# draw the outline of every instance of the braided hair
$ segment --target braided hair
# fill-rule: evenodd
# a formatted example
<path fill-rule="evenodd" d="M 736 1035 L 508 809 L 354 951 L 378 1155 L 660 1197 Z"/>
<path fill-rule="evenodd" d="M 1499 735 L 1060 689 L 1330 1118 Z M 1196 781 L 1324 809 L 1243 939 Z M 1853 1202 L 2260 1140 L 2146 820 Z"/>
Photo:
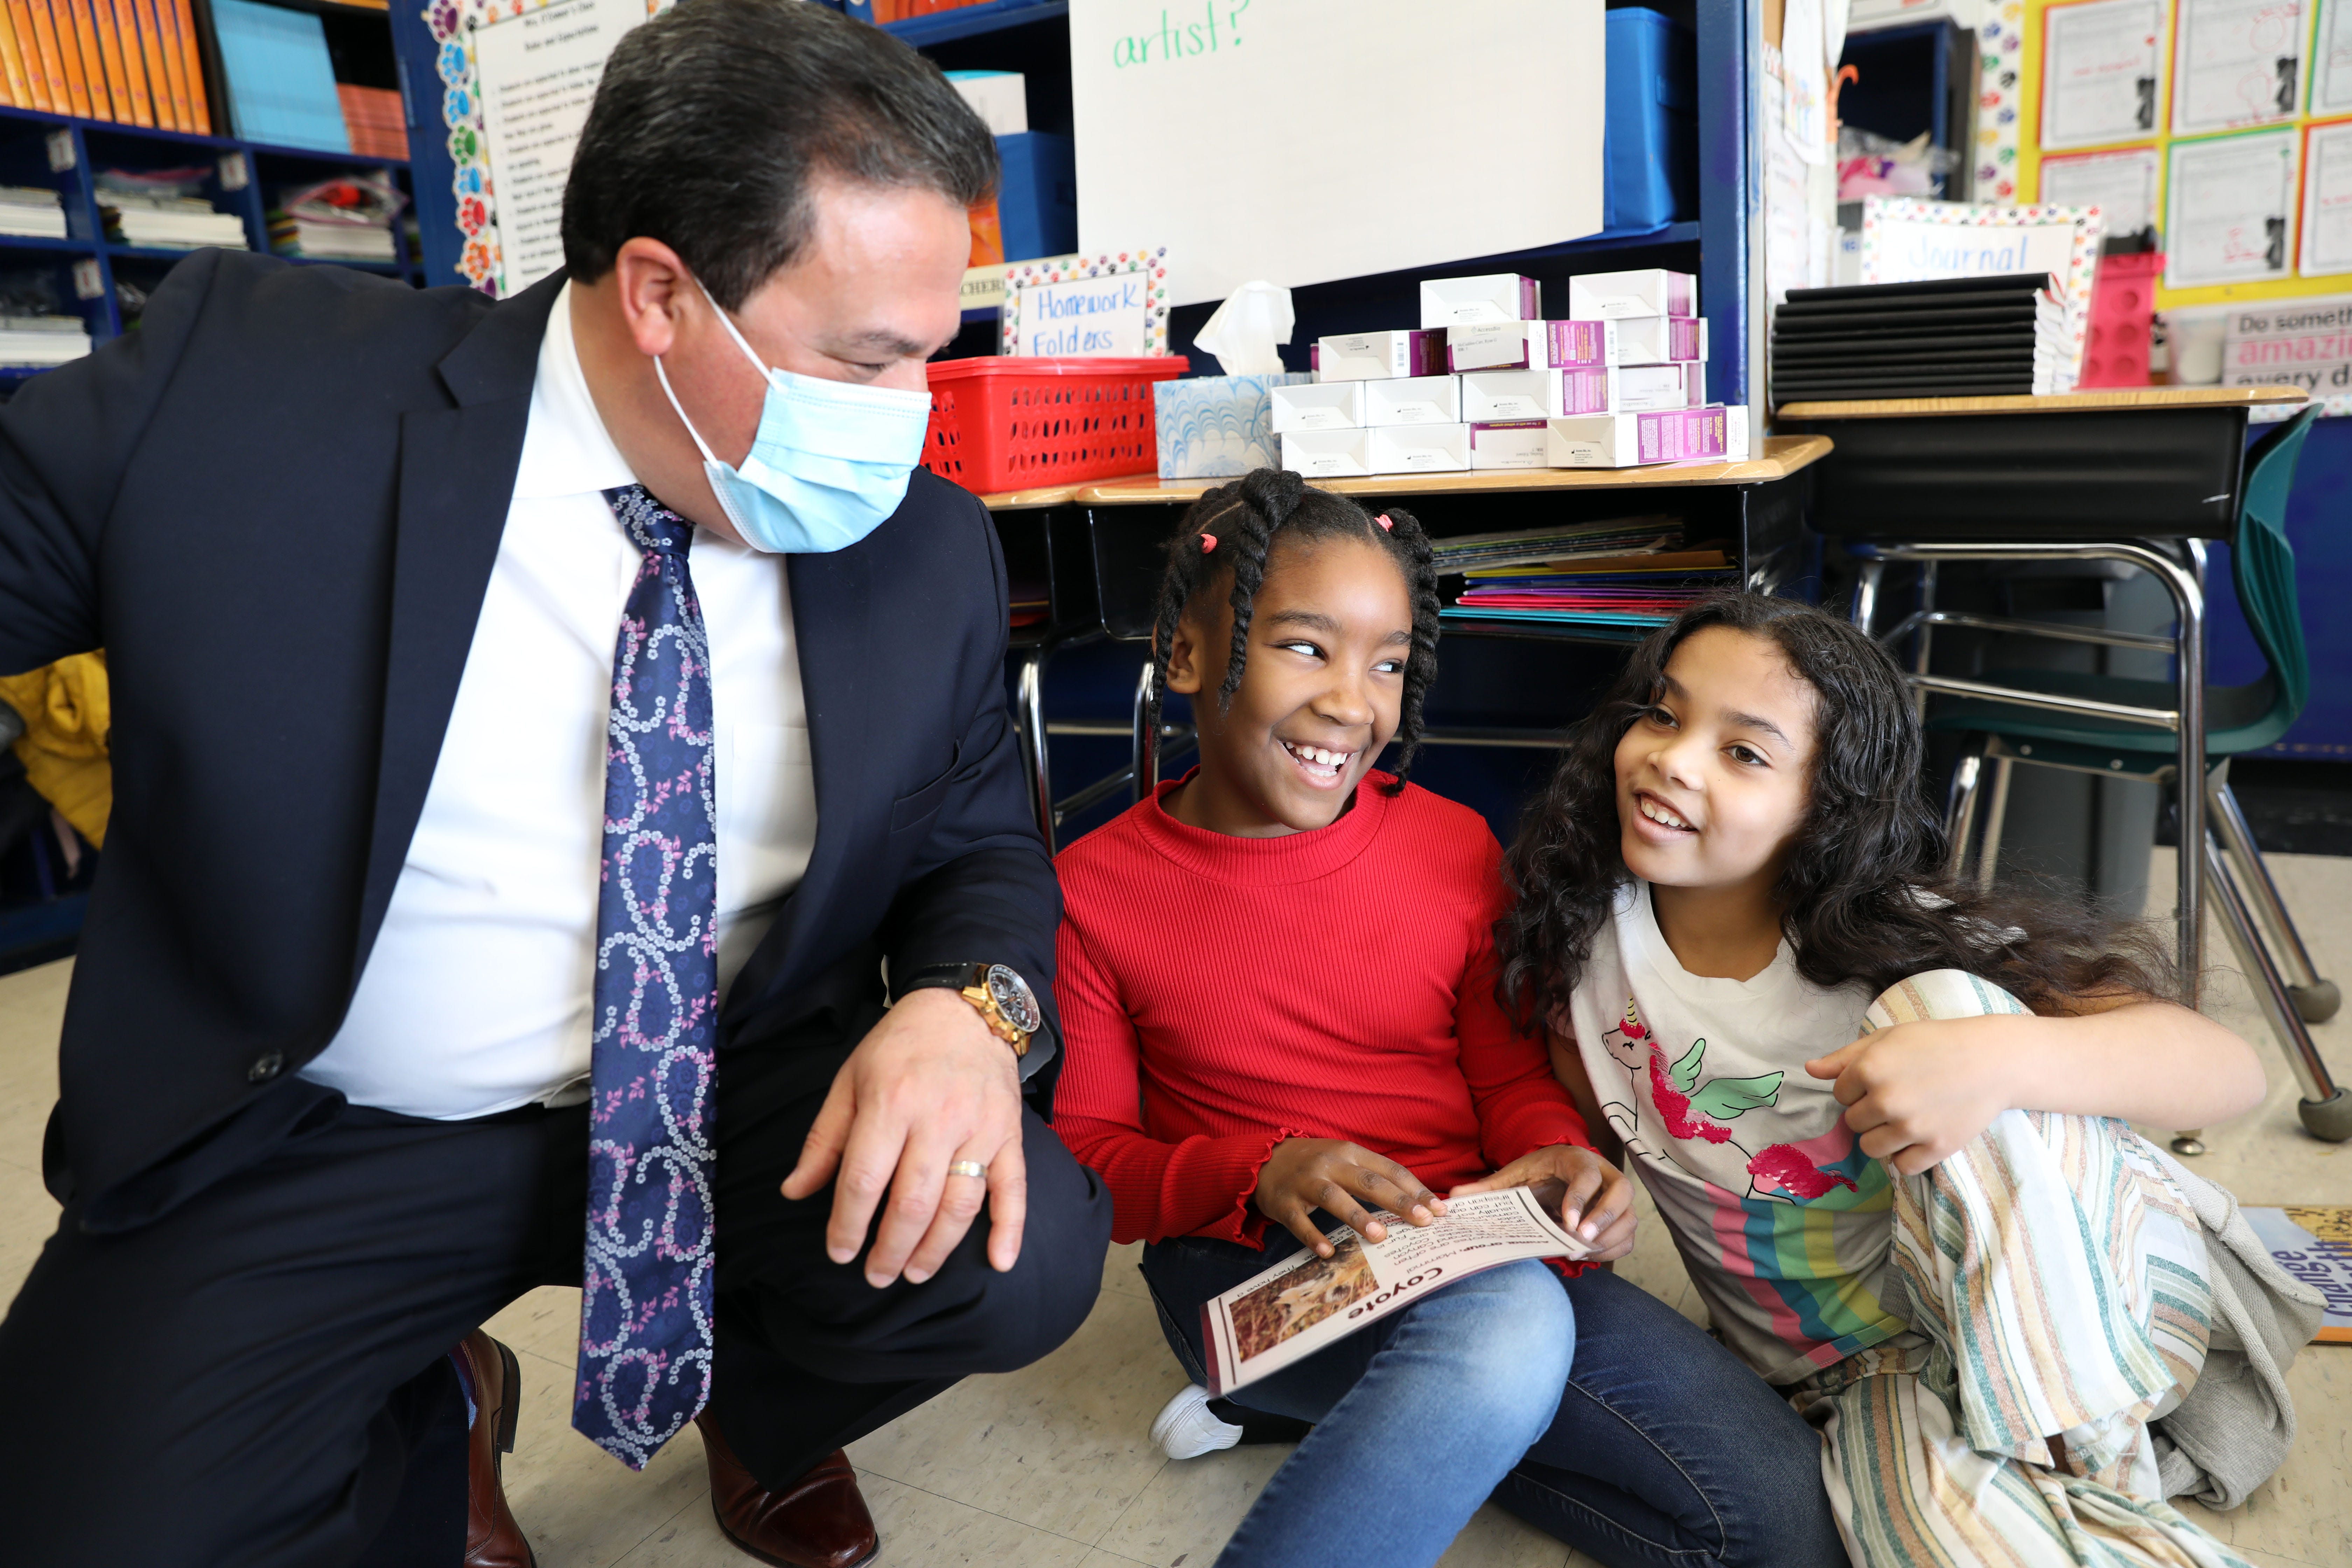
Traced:
<path fill-rule="evenodd" d="M 1412 644 L 1403 676 L 1398 742 L 1402 747 L 1389 794 L 1401 792 L 1421 742 L 1423 699 L 1434 675 L 1440 623 L 1437 575 L 1427 534 L 1412 513 L 1393 506 L 1381 514 L 1388 527 L 1350 498 L 1309 488 L 1295 471 L 1261 468 L 1206 492 L 1187 510 L 1167 545 L 1168 560 L 1157 605 L 1148 722 L 1158 730 L 1174 636 L 1184 614 L 1196 599 L 1229 573 L 1233 627 L 1226 668 L 1216 699 L 1221 711 L 1228 709 L 1244 676 L 1255 599 L 1263 584 L 1273 546 L 1283 538 L 1307 545 L 1334 538 L 1374 543 L 1387 552 L 1404 578 L 1412 606 Z M 1217 542 L 1204 549 L 1204 534 Z"/>

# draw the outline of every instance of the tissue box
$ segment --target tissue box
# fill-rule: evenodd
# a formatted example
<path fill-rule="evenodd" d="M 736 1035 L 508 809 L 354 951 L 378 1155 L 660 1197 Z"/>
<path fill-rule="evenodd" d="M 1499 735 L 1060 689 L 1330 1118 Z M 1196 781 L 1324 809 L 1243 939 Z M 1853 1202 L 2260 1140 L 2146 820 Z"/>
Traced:
<path fill-rule="evenodd" d="M 1344 384 L 1363 389 L 1365 416 L 1360 423 L 1371 426 L 1425 424 L 1449 424 L 1463 420 L 1460 378 L 1448 374 Z"/>
<path fill-rule="evenodd" d="M 1535 321 L 1541 318 L 1539 285 L 1534 280 L 1517 274 L 1496 274 L 1457 279 L 1424 279 L 1420 283 L 1421 323 L 1424 329 L 1487 323 Z"/>
<path fill-rule="evenodd" d="M 1569 318 L 1579 320 L 1621 320 L 1631 317 L 1652 316 L 1690 317 L 1695 314 L 1696 281 L 1693 276 L 1654 268 L 1570 277 Z"/>
<path fill-rule="evenodd" d="M 1610 363 L 1626 365 L 1707 361 L 1707 321 L 1688 317 L 1647 316 L 1612 321 L 1616 342 L 1616 357 Z"/>
<path fill-rule="evenodd" d="M 1357 428 L 1366 425 L 1365 381 L 1291 384 L 1275 389 L 1271 395 L 1273 433 L 1280 435 L 1307 430 Z"/>
<path fill-rule="evenodd" d="M 1279 467 L 1279 442 L 1270 425 L 1272 390 L 1309 381 L 1303 372 L 1272 374 L 1172 379 L 1157 382 L 1153 388 L 1159 475 L 1165 479 L 1237 477 L 1258 468 Z"/>
<path fill-rule="evenodd" d="M 1542 418 L 1515 421 L 1474 423 L 1470 426 L 1470 467 L 1473 470 L 1543 468 L 1549 466 L 1549 421 Z"/>
<path fill-rule="evenodd" d="M 1445 334 L 1441 331 L 1392 330 L 1385 331 L 1323 337 L 1317 342 L 1315 362 L 1317 377 L 1323 382 L 1392 379 L 1445 374 Z"/>
<path fill-rule="evenodd" d="M 1610 371 L 1603 369 L 1543 369 L 1476 372 L 1462 375 L 1462 418 L 1474 424 L 1555 417 L 1608 410 Z"/>
<path fill-rule="evenodd" d="M 1633 414 L 1610 414 L 1549 420 L 1548 466 L 1561 468 L 1620 468 L 1654 463 L 1699 460 L 1744 461 L 1748 453 L 1747 409 L 1712 405 L 1702 408 Z"/>
<path fill-rule="evenodd" d="M 1281 467 L 1311 478 L 1365 476 L 1371 472 L 1368 444 L 1372 432 L 1361 428 L 1293 432 L 1280 436 Z"/>
<path fill-rule="evenodd" d="M 1465 422 L 1380 426 L 1367 430 L 1369 466 L 1372 473 L 1399 473 L 1459 471 L 1469 468 L 1469 426 Z"/>
<path fill-rule="evenodd" d="M 984 121 L 992 136 L 1016 135 L 1028 131 L 1024 74 L 1001 70 L 969 69 L 946 71 L 944 75 Z"/>

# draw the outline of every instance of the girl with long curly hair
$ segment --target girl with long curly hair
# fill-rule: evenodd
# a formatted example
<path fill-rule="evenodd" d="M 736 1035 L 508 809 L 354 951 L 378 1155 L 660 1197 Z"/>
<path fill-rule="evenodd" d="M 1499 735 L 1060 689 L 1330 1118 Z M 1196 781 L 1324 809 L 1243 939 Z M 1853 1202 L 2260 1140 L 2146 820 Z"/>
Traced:
<path fill-rule="evenodd" d="M 1922 733 L 1902 674 L 1881 648 L 1845 621 L 1788 600 L 1733 595 L 1697 605 L 1641 644 L 1616 686 L 1575 732 L 1507 860 L 1517 901 L 1496 930 L 1506 1001 L 1550 1026 L 1555 1073 L 1648 1187 L 1722 1341 L 1822 1432 L 1822 1476 L 1848 1551 L 1857 1564 L 2216 1564 L 2239 1561 L 2165 1501 L 2155 1422 L 2189 1396 L 2208 1352 L 2209 1257 L 2189 1190 L 2210 1191 L 2124 1124 L 2205 1126 L 2259 1104 L 2263 1073 L 2244 1041 L 2168 999 L 2161 951 L 2147 932 L 2053 903 L 1991 896 L 1949 876 L 1947 839 L 1922 791 Z"/>

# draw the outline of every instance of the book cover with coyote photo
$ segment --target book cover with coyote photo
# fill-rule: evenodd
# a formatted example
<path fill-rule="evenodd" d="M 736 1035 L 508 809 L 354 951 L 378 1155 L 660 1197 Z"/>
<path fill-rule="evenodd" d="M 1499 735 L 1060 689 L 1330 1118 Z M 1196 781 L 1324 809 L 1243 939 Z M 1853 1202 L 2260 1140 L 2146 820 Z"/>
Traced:
<path fill-rule="evenodd" d="M 1302 1249 L 1202 1306 L 1212 1394 L 1221 1396 L 1296 1362 L 1452 1281 L 1507 1262 L 1531 1258 L 1581 1258 L 1590 1249 L 1554 1223 L 1527 1188 L 1449 1199 L 1447 1213 L 1427 1227 L 1416 1227 L 1388 1213 L 1376 1215 L 1388 1228 L 1384 1240 L 1370 1244 L 1344 1225 L 1327 1233 L 1335 1251 L 1328 1259 Z"/>

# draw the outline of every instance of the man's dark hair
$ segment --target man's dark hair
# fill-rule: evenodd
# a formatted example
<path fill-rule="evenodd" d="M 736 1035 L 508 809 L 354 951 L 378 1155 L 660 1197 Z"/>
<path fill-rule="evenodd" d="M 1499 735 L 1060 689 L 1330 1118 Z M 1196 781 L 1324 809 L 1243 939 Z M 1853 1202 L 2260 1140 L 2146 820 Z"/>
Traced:
<path fill-rule="evenodd" d="M 568 275 L 584 284 L 603 278 L 629 237 L 656 238 L 673 248 L 721 307 L 733 310 L 806 245 L 814 224 L 810 184 L 823 174 L 876 186 L 927 188 L 967 207 L 995 190 L 999 163 L 987 127 L 937 68 L 893 36 L 807 0 L 688 0 L 627 33 L 610 56 L 570 169 L 561 224 Z"/>

